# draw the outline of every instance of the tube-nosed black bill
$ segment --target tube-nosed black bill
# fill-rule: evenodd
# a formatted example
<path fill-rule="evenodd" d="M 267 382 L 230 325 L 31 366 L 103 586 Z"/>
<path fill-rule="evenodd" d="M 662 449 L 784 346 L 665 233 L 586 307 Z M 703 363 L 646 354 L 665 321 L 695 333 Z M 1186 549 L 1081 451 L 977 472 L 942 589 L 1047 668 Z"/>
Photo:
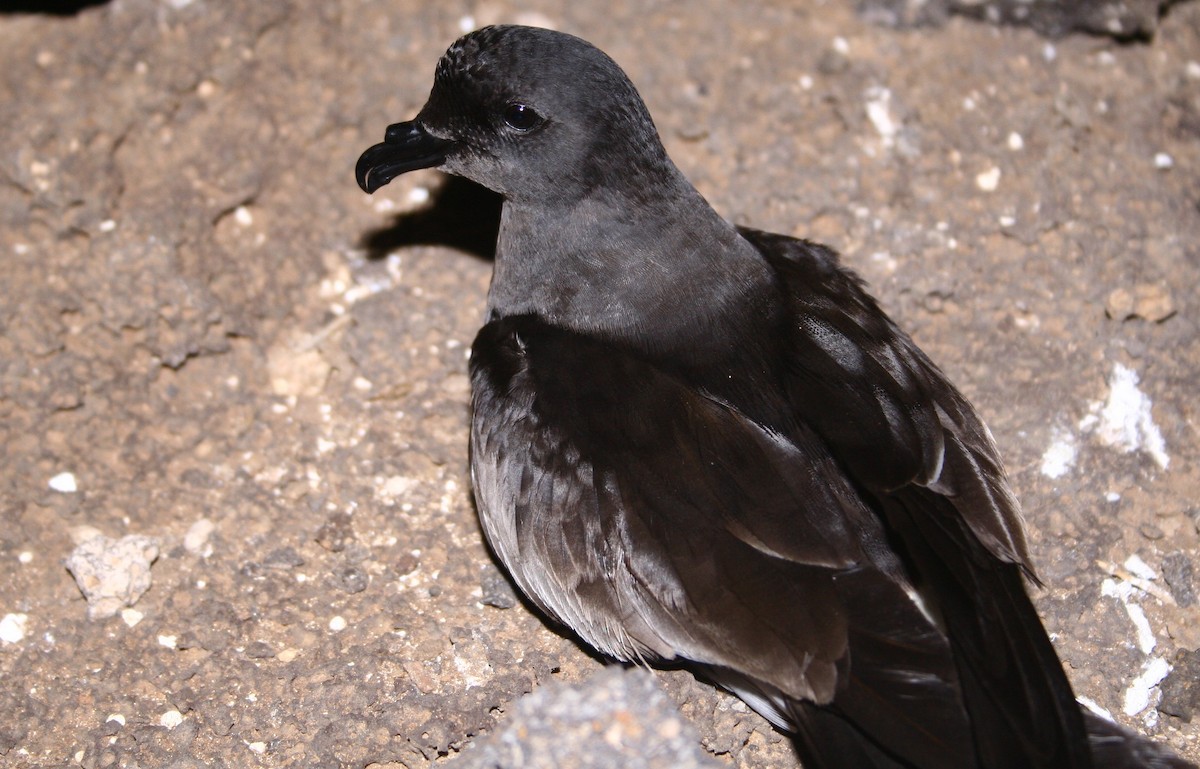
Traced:
<path fill-rule="evenodd" d="M 414 121 L 390 125 L 387 129 L 384 141 L 369 148 L 362 154 L 356 166 L 356 179 L 361 189 L 368 193 L 372 193 L 399 175 L 409 171 L 436 166 L 445 160 L 446 150 L 452 142 L 433 136 Z"/>

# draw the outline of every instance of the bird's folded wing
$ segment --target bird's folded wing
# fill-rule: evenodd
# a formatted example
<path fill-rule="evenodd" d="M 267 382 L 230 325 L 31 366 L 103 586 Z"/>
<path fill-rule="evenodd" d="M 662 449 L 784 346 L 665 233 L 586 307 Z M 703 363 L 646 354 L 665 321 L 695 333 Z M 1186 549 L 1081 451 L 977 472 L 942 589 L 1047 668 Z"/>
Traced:
<path fill-rule="evenodd" d="M 786 288 L 794 336 L 786 343 L 793 388 L 789 398 L 801 418 L 818 432 L 831 454 L 860 488 L 879 499 L 916 487 L 926 488 L 950 502 L 955 513 L 994 557 L 1018 564 L 1032 577 L 1019 506 L 1011 493 L 992 436 L 969 404 L 938 368 L 878 306 L 855 275 L 839 266 L 836 254 L 823 246 L 771 233 L 745 229 L 740 230 L 774 266 Z"/>
<path fill-rule="evenodd" d="M 961 705 L 944 636 L 923 612 L 882 536 L 881 526 L 816 441 L 785 440 L 732 409 L 613 346 L 522 316 L 493 321 L 481 331 L 472 352 L 474 407 L 472 466 L 482 521 L 492 546 L 533 600 L 600 650 L 625 659 L 649 656 L 686 659 L 719 672 L 713 676 L 761 690 L 767 707 L 797 698 L 854 708 L 863 703 L 903 703 L 860 718 L 896 721 L 890 731 L 953 743 L 961 738 Z"/>
<path fill-rule="evenodd" d="M 1061 665 L 1024 588 L 1022 573 L 1032 577 L 1018 504 L 1011 493 L 991 434 L 962 396 L 915 344 L 878 307 L 853 274 L 839 267 L 835 255 L 822 247 L 780 236 L 744 231 L 775 266 L 786 285 L 796 332 L 789 341 L 791 401 L 800 420 L 811 426 L 892 535 L 892 543 L 939 612 L 951 640 L 977 749 L 1007 767 L 1003 756 L 1012 754 L 1011 765 L 1028 766 L 1040 755 L 1038 766 L 1089 766 L 1082 719 Z"/>

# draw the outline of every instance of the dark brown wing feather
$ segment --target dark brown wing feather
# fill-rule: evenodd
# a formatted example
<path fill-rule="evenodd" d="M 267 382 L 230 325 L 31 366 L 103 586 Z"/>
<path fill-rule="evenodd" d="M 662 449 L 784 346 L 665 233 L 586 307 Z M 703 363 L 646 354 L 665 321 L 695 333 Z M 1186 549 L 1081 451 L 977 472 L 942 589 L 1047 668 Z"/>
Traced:
<path fill-rule="evenodd" d="M 978 752 L 994 767 L 1091 767 L 1083 718 L 1060 663 L 1025 590 L 1022 574 L 1032 575 L 1017 502 L 1011 493 L 991 435 L 966 401 L 916 345 L 878 307 L 854 275 L 840 268 L 833 253 L 822 247 L 782 236 L 742 231 L 772 263 L 785 284 L 796 333 L 791 342 L 791 397 L 799 419 L 816 431 L 862 495 L 885 522 L 911 574 L 935 601 L 949 635 Z"/>
<path fill-rule="evenodd" d="M 958 769 L 975 766 L 966 717 L 947 640 L 915 602 L 902 565 L 890 552 L 884 529 L 813 435 L 782 437 L 618 348 L 523 316 L 493 321 L 481 331 L 471 355 L 474 393 L 472 464 L 481 518 L 490 543 L 522 588 L 539 606 L 597 648 L 624 660 L 648 656 L 686 659 L 744 696 L 784 727 L 795 729 L 801 700 L 830 706 L 833 717 L 851 724 L 879 753 L 902 757 L 907 763 L 877 765 Z"/>

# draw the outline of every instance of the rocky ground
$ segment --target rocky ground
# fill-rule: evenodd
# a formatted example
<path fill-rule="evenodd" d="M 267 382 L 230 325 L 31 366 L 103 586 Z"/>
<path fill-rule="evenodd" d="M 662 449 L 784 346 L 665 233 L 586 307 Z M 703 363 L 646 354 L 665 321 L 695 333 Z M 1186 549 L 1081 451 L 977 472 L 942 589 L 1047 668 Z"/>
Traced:
<path fill-rule="evenodd" d="M 612 53 L 642 90 L 674 158 L 719 210 L 739 223 L 812 237 L 835 246 L 989 420 L 1026 508 L 1035 557 L 1047 587 L 1034 595 L 1080 695 L 1118 720 L 1200 761 L 1200 615 L 1194 575 L 1200 519 L 1200 2 L 1173 4 L 1149 40 L 1125 43 L 1078 35 L 1050 41 L 1029 30 L 960 19 L 912 31 L 872 25 L 847 2 L 655 2 L 526 2 L 113 0 L 61 15 L 0 14 L 0 679 L 0 764 L 17 767 L 421 767 L 499 747 L 460 750 L 506 731 L 518 697 L 547 684 L 593 682 L 558 702 L 595 702 L 645 676 L 595 678 L 602 664 L 538 620 L 512 593 L 480 542 L 466 475 L 467 349 L 481 318 L 496 200 L 427 172 L 404 177 L 370 198 L 354 186 L 356 156 L 423 103 L 439 53 L 465 29 L 501 20 L 543 24 L 585 36 Z M 654 675 L 686 717 L 641 722 L 632 708 L 658 706 L 643 694 L 593 722 L 613 750 L 633 739 L 675 742 L 694 724 L 709 760 L 749 769 L 796 765 L 787 742 L 736 701 L 671 670 Z"/>

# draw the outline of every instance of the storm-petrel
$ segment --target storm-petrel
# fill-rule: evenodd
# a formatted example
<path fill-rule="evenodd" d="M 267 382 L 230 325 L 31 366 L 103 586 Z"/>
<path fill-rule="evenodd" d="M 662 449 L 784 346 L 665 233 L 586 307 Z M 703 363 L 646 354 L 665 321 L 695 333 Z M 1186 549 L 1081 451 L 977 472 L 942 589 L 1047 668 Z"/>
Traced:
<path fill-rule="evenodd" d="M 369 193 L 410 169 L 436 167 L 494 190 L 504 199 L 485 324 L 472 346 L 471 471 L 482 528 L 496 555 L 532 602 L 602 653 L 623 661 L 677 661 L 741 697 L 778 727 L 792 733 L 805 768 L 1000 769 L 1187 766 L 1150 743 L 1081 710 L 1023 584 L 1034 576 L 1018 510 L 991 436 L 968 402 L 824 245 L 732 225 L 716 213 L 668 158 L 647 110 L 630 80 L 609 57 L 580 38 L 544 29 L 497 25 L 455 41 L 438 64 L 430 99 L 414 120 L 393 126 L 357 163 L 358 184 Z"/>

